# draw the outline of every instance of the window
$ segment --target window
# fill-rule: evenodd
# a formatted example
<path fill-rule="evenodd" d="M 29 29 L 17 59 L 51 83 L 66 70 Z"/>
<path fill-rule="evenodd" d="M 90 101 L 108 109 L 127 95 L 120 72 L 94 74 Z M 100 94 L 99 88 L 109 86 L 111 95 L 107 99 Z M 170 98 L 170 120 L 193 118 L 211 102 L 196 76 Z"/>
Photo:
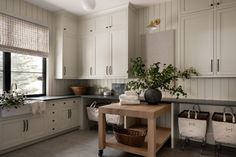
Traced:
<path fill-rule="evenodd" d="M 9 91 L 11 87 L 12 84 L 16 83 L 17 85 L 18 90 L 19 90 L 29 96 L 38 96 L 45 95 L 46 93 L 46 59 L 41 57 L 27 55 L 14 53 L 0 52 L 0 90 L 5 91 Z"/>

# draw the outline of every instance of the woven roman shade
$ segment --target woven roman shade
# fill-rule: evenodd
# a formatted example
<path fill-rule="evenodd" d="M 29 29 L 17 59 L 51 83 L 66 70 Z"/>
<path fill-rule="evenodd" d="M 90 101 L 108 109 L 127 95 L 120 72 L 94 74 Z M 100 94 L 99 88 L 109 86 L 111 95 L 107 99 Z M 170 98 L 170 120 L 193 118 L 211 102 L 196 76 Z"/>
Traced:
<path fill-rule="evenodd" d="M 46 27 L 26 21 L 18 18 L 14 17 L 1 13 L 0 14 L 0 49 L 1 51 L 18 53 L 43 57 L 47 57 L 49 52 L 49 29 Z"/>

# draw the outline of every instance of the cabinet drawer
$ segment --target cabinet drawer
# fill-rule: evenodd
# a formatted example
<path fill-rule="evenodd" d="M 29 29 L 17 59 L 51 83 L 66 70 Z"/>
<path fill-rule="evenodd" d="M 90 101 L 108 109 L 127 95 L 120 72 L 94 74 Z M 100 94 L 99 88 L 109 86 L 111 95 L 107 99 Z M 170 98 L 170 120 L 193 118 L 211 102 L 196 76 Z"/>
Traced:
<path fill-rule="evenodd" d="M 53 126 L 49 126 L 49 133 L 55 133 L 61 131 L 58 129 L 60 128 L 55 125 L 51 125 Z"/>
<path fill-rule="evenodd" d="M 62 102 L 62 107 L 65 108 L 74 108 L 78 106 L 78 101 L 74 100 L 67 100 Z"/>
<path fill-rule="evenodd" d="M 56 110 L 49 110 L 49 114 L 48 112 L 49 118 L 56 117 L 56 116 L 58 113 L 58 111 Z"/>
<path fill-rule="evenodd" d="M 52 125 L 56 125 L 58 123 L 58 119 L 54 117 L 50 117 L 48 121 L 49 125 L 51 126 Z"/>
<path fill-rule="evenodd" d="M 53 109 L 60 108 L 61 102 L 50 102 L 48 103 L 48 107 L 50 110 Z"/>

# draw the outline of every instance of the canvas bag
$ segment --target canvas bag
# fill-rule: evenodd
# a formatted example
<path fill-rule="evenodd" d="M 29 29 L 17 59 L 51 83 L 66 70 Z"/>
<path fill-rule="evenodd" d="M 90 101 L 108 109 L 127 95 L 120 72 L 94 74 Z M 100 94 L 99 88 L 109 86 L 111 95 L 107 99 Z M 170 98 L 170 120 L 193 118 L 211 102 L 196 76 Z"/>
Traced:
<path fill-rule="evenodd" d="M 225 109 L 224 107 L 223 117 L 223 121 L 219 121 L 213 120 L 214 118 L 212 118 L 213 132 L 214 139 L 216 142 L 217 143 L 229 144 L 236 145 L 236 130 L 235 115 L 233 113 L 233 109 L 231 107 L 226 107 Z M 227 122 L 226 119 L 226 115 L 227 113 L 231 115 L 232 117 L 232 122 Z M 226 111 L 227 109 L 228 108 L 230 109 L 230 111 Z M 215 114 L 218 114 L 216 113 L 214 113 L 213 117 L 214 117 Z"/>
<path fill-rule="evenodd" d="M 88 119 L 94 121 L 98 121 L 99 111 L 97 106 L 97 102 L 95 101 L 88 107 L 87 108 Z"/>
<path fill-rule="evenodd" d="M 178 117 L 179 132 L 182 137 L 185 137 L 200 140 L 204 140 L 205 142 L 206 131 L 207 133 L 207 127 L 208 121 L 206 120 L 202 120 L 198 119 L 198 115 L 200 114 L 200 107 L 198 105 L 195 105 L 193 106 L 193 110 L 188 110 L 188 116 L 186 118 L 182 117 Z M 195 113 L 194 119 L 191 119 L 190 117 L 190 113 L 191 111 Z M 196 106 L 199 108 L 197 109 L 196 110 Z"/>

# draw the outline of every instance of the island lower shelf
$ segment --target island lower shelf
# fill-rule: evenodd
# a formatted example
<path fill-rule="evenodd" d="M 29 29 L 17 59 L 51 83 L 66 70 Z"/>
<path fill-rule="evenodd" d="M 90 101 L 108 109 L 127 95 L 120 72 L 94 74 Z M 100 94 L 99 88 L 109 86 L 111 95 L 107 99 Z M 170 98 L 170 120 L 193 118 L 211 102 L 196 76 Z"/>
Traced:
<path fill-rule="evenodd" d="M 144 156 L 147 156 L 148 147 L 147 146 L 147 142 L 141 147 L 134 147 L 122 144 L 117 142 L 114 136 L 106 141 L 106 146 L 109 147 L 131 153 Z M 170 137 L 171 135 L 171 129 L 169 128 L 164 128 L 158 127 L 157 130 L 156 148 L 156 152 L 161 148 Z M 147 134 L 147 138 L 144 140 L 147 141 L 148 136 Z"/>

